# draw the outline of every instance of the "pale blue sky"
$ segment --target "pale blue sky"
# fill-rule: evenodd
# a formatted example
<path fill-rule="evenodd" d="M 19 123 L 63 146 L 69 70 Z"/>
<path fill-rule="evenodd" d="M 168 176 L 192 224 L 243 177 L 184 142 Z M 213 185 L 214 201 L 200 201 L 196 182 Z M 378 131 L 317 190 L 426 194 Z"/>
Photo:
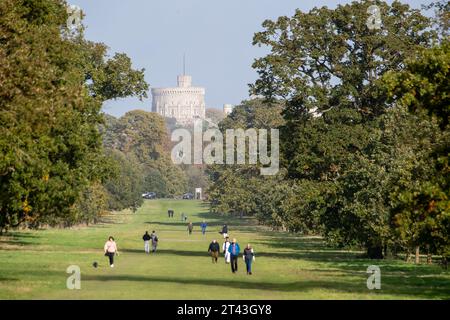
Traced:
<path fill-rule="evenodd" d="M 86 15 L 84 23 L 87 27 L 86 37 L 91 40 L 105 43 L 111 48 L 111 52 L 125 52 L 131 57 L 135 68 L 146 68 L 146 81 L 153 87 L 176 86 L 176 75 L 182 73 L 183 53 L 186 53 L 187 66 L 186 73 L 192 75 L 194 85 L 206 87 L 206 107 L 222 108 L 223 103 L 237 104 L 248 97 L 248 83 L 252 83 L 256 78 L 256 73 L 251 67 L 254 58 L 264 54 L 264 49 L 251 46 L 254 32 L 262 30 L 261 25 L 265 19 L 274 19 L 282 15 L 292 16 L 296 8 L 306 11 L 313 7 L 326 5 L 330 7 L 350 1 L 322 0 L 312 1 L 290 0 L 114 0 L 68 0 L 68 3 L 80 6 Z M 149 91 L 149 98 L 141 102 L 133 98 L 107 102 L 103 111 L 119 117 L 129 110 L 142 109 L 151 111 L 151 95 Z M 429 0 L 406 1 L 412 6 L 417 8 L 423 3 L 429 3 Z"/>

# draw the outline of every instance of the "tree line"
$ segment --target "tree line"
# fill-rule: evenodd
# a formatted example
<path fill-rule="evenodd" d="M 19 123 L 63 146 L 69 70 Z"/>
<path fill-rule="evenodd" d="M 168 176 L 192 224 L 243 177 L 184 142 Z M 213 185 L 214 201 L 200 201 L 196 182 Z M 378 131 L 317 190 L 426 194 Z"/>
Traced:
<path fill-rule="evenodd" d="M 101 109 L 104 102 L 113 99 L 134 96 L 145 99 L 149 87 L 144 78 L 144 70 L 133 69 L 131 60 L 125 53 L 116 53 L 110 58 L 106 44 L 85 40 L 83 26 L 75 30 L 68 27 L 67 2 L 62 0 L 1 0 L 0 5 L 0 233 L 11 228 L 22 227 L 36 228 L 43 225 L 68 227 L 80 223 L 95 223 L 108 211 L 139 207 L 142 202 L 141 194 L 145 191 L 155 191 L 161 196 L 171 196 L 185 192 L 189 181 L 194 179 L 170 162 L 168 136 L 164 119 L 156 114 L 143 111 L 132 111 L 118 119 L 104 114 Z"/>
<path fill-rule="evenodd" d="M 322 235 L 331 245 L 365 247 L 369 258 L 381 258 L 404 253 L 407 260 L 425 250 L 430 263 L 432 254 L 441 255 L 445 264 L 450 256 L 450 173 L 448 160 L 450 147 L 449 114 L 449 71 L 450 57 L 448 37 L 449 5 L 442 0 L 422 10 L 433 9 L 436 13 L 432 17 L 399 1 L 392 2 L 376 1 L 381 11 L 382 26 L 379 30 L 367 27 L 367 9 L 374 1 L 360 1 L 338 6 L 334 9 L 323 7 L 304 12 L 297 10 L 293 16 L 264 21 L 262 31 L 255 34 L 253 44 L 267 47 L 270 52 L 252 64 L 259 76 L 250 90 L 262 98 L 242 102 L 220 125 L 222 130 L 229 128 L 280 128 L 280 174 L 271 177 L 261 176 L 256 165 L 212 166 L 208 169 L 212 184 L 208 192 L 212 210 L 218 213 L 255 216 L 261 223 L 286 231 Z"/>

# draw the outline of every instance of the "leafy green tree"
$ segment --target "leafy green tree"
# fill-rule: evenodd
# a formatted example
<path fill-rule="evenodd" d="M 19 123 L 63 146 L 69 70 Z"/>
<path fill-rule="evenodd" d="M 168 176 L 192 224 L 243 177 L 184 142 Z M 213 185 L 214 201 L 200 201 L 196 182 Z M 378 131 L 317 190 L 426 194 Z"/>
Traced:
<path fill-rule="evenodd" d="M 389 73 L 384 76 L 386 88 L 391 98 L 399 105 L 408 109 L 414 118 L 423 117 L 424 113 L 428 115 L 427 123 L 434 123 L 436 128 L 432 131 L 421 130 L 417 145 L 426 151 L 425 161 L 420 162 L 415 159 L 413 172 L 424 168 L 428 169 L 426 173 L 418 176 L 410 182 L 407 188 L 397 190 L 393 195 L 394 204 L 393 219 L 396 230 L 401 239 L 411 247 L 415 245 L 417 253 L 420 247 L 425 248 L 431 253 L 437 253 L 443 255 L 445 265 L 450 257 L 449 237 L 450 223 L 450 170 L 449 164 L 450 136 L 449 123 L 450 101 L 448 95 L 450 88 L 449 82 L 450 46 L 448 41 L 443 41 L 439 46 L 420 52 L 416 58 L 409 60 L 404 71 L 397 73 Z M 415 150 L 415 155 L 420 151 Z"/>
<path fill-rule="evenodd" d="M 0 88 L 0 231 L 26 223 L 31 226 L 50 219 L 73 220 L 73 206 L 83 199 L 89 199 L 84 195 L 105 178 L 105 164 L 102 147 L 102 138 L 98 128 L 103 121 L 101 107 L 103 100 L 134 94 L 142 95 L 146 87 L 141 71 L 131 71 L 129 61 L 122 54 L 105 62 L 105 51 L 94 52 L 83 38 L 83 33 L 71 36 L 66 27 L 67 16 L 65 0 L 4 0 L 0 5 Z M 96 66 L 96 76 L 88 75 L 92 70 L 91 59 L 95 53 L 103 63 Z"/>
<path fill-rule="evenodd" d="M 186 176 L 180 167 L 174 165 L 170 157 L 170 147 L 167 129 L 166 128 L 164 118 L 157 114 L 140 110 L 134 110 L 126 113 L 123 117 L 116 119 L 112 117 L 108 117 L 108 122 L 105 129 L 105 146 L 110 149 L 116 149 L 133 158 L 142 166 L 141 175 L 144 180 L 144 191 L 151 191 L 156 192 L 158 197 L 171 197 L 186 192 L 187 185 L 187 180 Z"/>
<path fill-rule="evenodd" d="M 269 99 L 276 98 L 301 102 L 288 107 L 287 114 L 294 118 L 306 111 L 325 111 L 337 107 L 351 108 L 359 111 L 365 115 L 372 117 L 383 112 L 385 107 L 384 98 L 377 89 L 375 80 L 389 70 L 401 70 L 407 57 L 411 57 L 418 48 L 429 46 L 435 36 L 431 26 L 431 20 L 406 4 L 395 1 L 390 5 L 383 1 L 364 0 L 343 5 L 338 5 L 336 9 L 330 9 L 326 7 L 315 8 L 308 12 L 296 11 L 293 17 L 282 16 L 275 21 L 267 20 L 263 22 L 264 31 L 255 34 L 253 44 L 260 46 L 267 46 L 270 52 L 267 56 L 255 60 L 253 65 L 260 77 L 251 87 L 252 91 Z M 372 30 L 367 27 L 366 23 L 369 17 L 366 9 L 376 3 L 380 8 L 382 19 L 382 28 Z"/>
<path fill-rule="evenodd" d="M 265 177 L 260 175 L 259 164 L 253 165 L 239 165 L 214 165 L 208 166 L 207 172 L 211 181 L 210 187 L 208 188 L 207 193 L 211 203 L 211 209 L 216 212 L 241 216 L 249 216 L 256 215 L 258 219 L 274 226 L 279 226 L 272 217 L 270 213 L 261 211 L 262 206 L 269 207 L 267 192 L 270 192 L 267 186 L 274 186 L 274 181 L 278 179 L 277 177 Z M 219 124 L 220 131 L 225 133 L 227 129 L 268 129 L 280 127 L 284 122 L 281 113 L 283 108 L 278 104 L 266 104 L 262 99 L 253 99 L 255 100 L 243 101 L 241 105 L 235 107 L 232 113 Z M 223 140 L 226 141 L 226 135 Z M 248 155 L 248 147 L 246 153 Z"/>
<path fill-rule="evenodd" d="M 108 150 L 109 156 L 114 160 L 114 168 L 116 172 L 112 177 L 105 182 L 105 187 L 109 194 L 108 201 L 108 209 L 118 211 L 129 208 L 139 207 L 143 201 L 141 196 L 144 190 L 144 185 L 143 166 L 131 155 L 126 155 L 117 150 Z"/>

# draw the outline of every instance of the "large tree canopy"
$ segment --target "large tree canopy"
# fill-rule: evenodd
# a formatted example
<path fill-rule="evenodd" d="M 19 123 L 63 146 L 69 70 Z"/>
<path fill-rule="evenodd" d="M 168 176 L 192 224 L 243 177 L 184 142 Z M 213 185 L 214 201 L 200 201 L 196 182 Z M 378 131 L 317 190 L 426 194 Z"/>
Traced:
<path fill-rule="evenodd" d="M 263 22 L 264 31 L 255 34 L 253 44 L 260 46 L 268 46 L 270 54 L 256 60 L 253 65 L 260 77 L 251 87 L 254 93 L 261 94 L 268 98 L 295 99 L 302 102 L 291 106 L 291 110 L 294 114 L 308 110 L 324 111 L 338 106 L 356 109 L 369 115 L 378 114 L 383 111 L 385 104 L 373 82 L 389 70 L 400 70 L 404 65 L 404 60 L 412 55 L 420 47 L 427 46 L 433 41 L 434 33 L 430 28 L 432 22 L 418 10 L 413 10 L 406 4 L 395 1 L 390 5 L 383 1 L 375 1 L 380 9 L 382 20 L 382 29 L 369 29 L 366 24 L 369 17 L 367 10 L 369 6 L 374 5 L 374 1 L 367 0 L 338 6 L 335 10 L 325 7 L 315 8 L 308 12 L 297 10 L 292 17 L 281 16 L 275 21 L 267 20 Z"/>
<path fill-rule="evenodd" d="M 105 176 L 105 163 L 102 148 L 102 138 L 98 128 L 103 120 L 101 108 L 103 100 L 136 94 L 141 96 L 147 87 L 142 72 L 132 70 L 129 60 L 123 54 L 106 61 L 104 46 L 91 44 L 83 39 L 83 34 L 72 35 L 67 29 L 66 2 L 61 0 L 1 0 L 0 6 L 0 230 L 26 222 L 34 225 L 48 217 L 69 217 L 75 204 L 90 186 L 97 185 Z"/>

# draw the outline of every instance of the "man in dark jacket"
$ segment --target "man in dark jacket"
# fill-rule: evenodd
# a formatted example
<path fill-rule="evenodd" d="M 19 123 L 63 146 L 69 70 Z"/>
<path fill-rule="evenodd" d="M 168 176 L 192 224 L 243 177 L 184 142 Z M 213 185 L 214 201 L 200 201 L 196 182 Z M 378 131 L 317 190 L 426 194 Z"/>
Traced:
<path fill-rule="evenodd" d="M 247 275 L 252 275 L 252 262 L 256 261 L 255 260 L 255 257 L 253 249 L 249 243 L 245 249 L 244 248 L 243 254 L 243 258 L 246 264 L 247 271 Z"/>
<path fill-rule="evenodd" d="M 144 249 L 146 253 L 150 253 L 150 245 L 149 241 L 151 240 L 151 236 L 148 233 L 148 231 L 146 231 L 142 238 L 144 241 Z"/>
<path fill-rule="evenodd" d="M 226 237 L 228 237 L 228 227 L 225 223 L 222 228 L 222 232 L 221 232 L 225 240 Z"/>
<path fill-rule="evenodd" d="M 220 248 L 219 245 L 215 239 L 210 243 L 208 251 L 211 255 L 212 259 L 212 263 L 217 263 L 218 259 L 219 253 Z"/>

